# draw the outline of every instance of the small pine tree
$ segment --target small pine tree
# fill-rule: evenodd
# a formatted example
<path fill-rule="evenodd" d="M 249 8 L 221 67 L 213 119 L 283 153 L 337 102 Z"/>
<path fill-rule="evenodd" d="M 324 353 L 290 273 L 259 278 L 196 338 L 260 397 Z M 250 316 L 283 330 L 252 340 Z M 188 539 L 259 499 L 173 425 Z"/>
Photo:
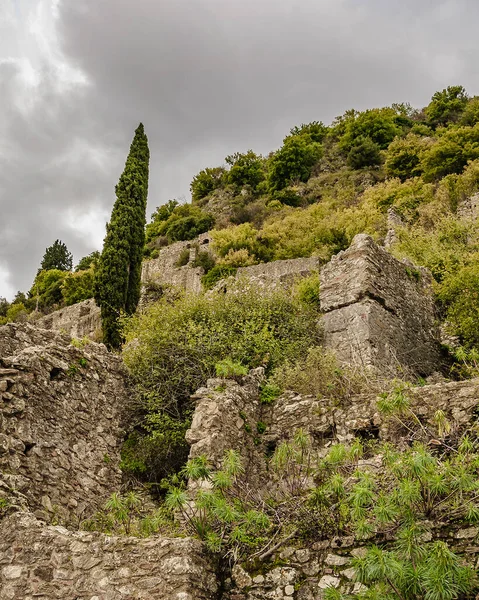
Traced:
<path fill-rule="evenodd" d="M 65 271 L 69 271 L 72 269 L 73 259 L 72 254 L 68 251 L 67 247 L 64 243 L 57 239 L 54 244 L 47 248 L 42 260 L 40 270 L 50 270 L 55 269 Z"/>
<path fill-rule="evenodd" d="M 143 125 L 140 123 L 136 131 L 123 172 L 115 189 L 116 199 L 108 225 L 103 249 L 95 275 L 95 299 L 101 310 L 104 343 L 110 348 L 117 348 L 123 343 L 118 320 L 122 313 L 133 314 L 140 298 L 141 275 L 141 264 L 145 239 L 146 208 L 148 189 L 149 163 L 149 148 Z"/>

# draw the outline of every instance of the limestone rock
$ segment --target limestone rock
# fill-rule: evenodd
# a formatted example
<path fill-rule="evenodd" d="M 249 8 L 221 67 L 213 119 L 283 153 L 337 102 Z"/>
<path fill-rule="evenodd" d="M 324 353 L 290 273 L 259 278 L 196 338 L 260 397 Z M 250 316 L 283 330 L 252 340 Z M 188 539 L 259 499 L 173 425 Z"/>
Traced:
<path fill-rule="evenodd" d="M 324 315 L 325 346 L 336 351 L 340 359 L 345 362 L 378 368 L 382 373 L 392 375 L 404 369 L 420 375 L 428 375 L 439 368 L 440 360 L 439 336 L 435 323 L 435 315 L 430 274 L 424 269 L 410 266 L 398 261 L 366 235 L 360 234 L 355 237 L 350 247 L 337 255 L 321 270 L 320 304 Z"/>

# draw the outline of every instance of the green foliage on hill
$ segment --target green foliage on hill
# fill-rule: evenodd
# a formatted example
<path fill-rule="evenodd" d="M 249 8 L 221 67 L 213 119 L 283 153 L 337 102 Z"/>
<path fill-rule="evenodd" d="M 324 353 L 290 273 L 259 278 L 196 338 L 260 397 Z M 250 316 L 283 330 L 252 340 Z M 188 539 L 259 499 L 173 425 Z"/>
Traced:
<path fill-rule="evenodd" d="M 148 481 L 157 483 L 183 465 L 189 451 L 184 438 L 193 407 L 188 397 L 217 372 L 218 365 L 239 364 L 243 370 L 263 365 L 268 373 L 284 362 L 296 359 L 319 340 L 317 308 L 293 295 L 280 291 L 266 293 L 262 290 L 250 290 L 240 294 L 215 295 L 211 298 L 186 296 L 173 303 L 165 297 L 145 312 L 137 315 L 129 322 L 126 332 L 127 343 L 123 355 L 138 395 L 138 425 L 131 434 L 124 448 L 123 467 Z"/>
<path fill-rule="evenodd" d="M 148 141 L 141 123 L 135 132 L 123 173 L 115 189 L 117 198 L 113 207 L 111 218 L 109 222 L 102 252 L 95 275 L 95 299 L 101 309 L 103 338 L 108 347 L 117 348 L 121 345 L 122 340 L 119 323 L 122 313 L 131 314 L 135 311 L 140 295 L 141 266 L 145 241 L 145 216 L 148 188 L 149 164 L 149 154 Z"/>

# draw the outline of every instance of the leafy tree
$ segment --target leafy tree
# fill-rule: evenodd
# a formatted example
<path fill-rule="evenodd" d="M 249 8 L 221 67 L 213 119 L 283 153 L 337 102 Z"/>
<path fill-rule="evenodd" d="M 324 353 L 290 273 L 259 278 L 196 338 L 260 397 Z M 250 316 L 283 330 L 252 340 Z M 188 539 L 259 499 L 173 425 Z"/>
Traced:
<path fill-rule="evenodd" d="M 479 96 L 475 96 L 468 101 L 460 118 L 459 123 L 466 126 L 473 126 L 479 123 Z"/>
<path fill-rule="evenodd" d="M 424 173 L 424 179 L 427 181 L 435 181 L 449 174 L 456 173 L 461 173 L 468 162 L 479 158 L 479 124 L 473 127 L 456 127 L 442 131 L 440 136 L 436 143 L 431 146 L 424 154 L 422 162 L 422 166 Z"/>
<path fill-rule="evenodd" d="M 66 245 L 59 240 L 56 240 L 53 245 L 47 248 L 43 257 L 40 270 L 49 270 L 56 269 L 64 271 L 68 271 L 72 270 L 73 260 L 72 254 L 68 250 Z"/>
<path fill-rule="evenodd" d="M 344 152 L 349 152 L 353 146 L 357 145 L 358 141 L 368 137 L 373 142 L 381 149 L 385 149 L 394 138 L 402 133 L 402 129 L 397 123 L 397 114 L 392 108 L 384 108 L 382 109 L 373 109 L 367 110 L 349 118 L 345 123 L 344 130 L 346 131 L 340 140 L 340 145 Z"/>
<path fill-rule="evenodd" d="M 234 185 L 239 189 L 248 184 L 254 190 L 265 177 L 264 170 L 264 159 L 256 154 L 251 150 L 249 150 L 245 153 L 236 153 L 225 158 L 225 162 L 230 166 L 230 170 L 226 173 L 225 178 L 227 182 Z"/>
<path fill-rule="evenodd" d="M 146 225 L 146 238 L 145 240 L 147 244 L 151 242 L 161 235 L 162 228 L 164 227 L 164 223 L 168 221 L 168 220 L 175 210 L 181 204 L 176 200 L 169 200 L 168 202 L 158 207 L 151 216 L 151 222 Z"/>
<path fill-rule="evenodd" d="M 389 177 L 397 177 L 403 181 L 409 178 L 418 176 L 422 174 L 421 158 L 423 154 L 430 144 L 422 138 L 410 133 L 406 138 L 396 138 L 389 146 L 386 153 L 386 159 L 385 164 L 386 172 Z"/>
<path fill-rule="evenodd" d="M 307 124 L 301 124 L 298 128 L 298 126 L 291 128 L 290 133 L 291 136 L 299 136 L 308 135 L 313 142 L 322 143 L 328 132 L 328 127 L 319 121 L 314 121 Z"/>
<path fill-rule="evenodd" d="M 270 191 L 278 191 L 297 181 L 302 182 L 306 182 L 310 178 L 314 165 L 318 162 L 322 155 L 322 148 L 321 144 L 311 141 L 310 135 L 294 135 L 285 138 L 283 145 L 273 156 L 270 161 L 268 177 L 268 184 Z"/>
<path fill-rule="evenodd" d="M 148 141 L 141 123 L 136 130 L 124 170 L 115 189 L 117 198 L 115 202 L 104 242 L 104 246 L 95 275 L 95 299 L 101 310 L 104 341 L 109 348 L 118 348 L 121 344 L 122 338 L 119 325 L 119 318 L 122 313 L 131 314 L 135 311 L 140 295 L 141 264 L 145 239 L 145 217 L 148 189 L 149 163 L 149 154 Z"/>
<path fill-rule="evenodd" d="M 95 268 L 100 258 L 100 251 L 94 251 L 81 259 L 78 264 L 75 268 L 75 272 L 77 272 L 85 270 L 89 270 L 92 266 Z"/>
<path fill-rule="evenodd" d="M 354 140 L 354 144 L 349 151 L 347 161 L 348 166 L 354 169 L 360 169 L 366 167 L 376 166 L 381 164 L 381 153 L 379 145 L 373 141 L 370 137 L 359 137 Z"/>
<path fill-rule="evenodd" d="M 468 97 L 463 86 L 448 86 L 447 88 L 434 94 L 429 105 L 426 107 L 425 112 L 429 122 L 434 126 L 445 125 L 450 122 L 456 122 L 460 117 L 468 102 Z"/>
<path fill-rule="evenodd" d="M 207 196 L 216 189 L 221 187 L 224 181 L 225 167 L 216 167 L 214 168 L 207 168 L 199 172 L 193 179 L 190 185 L 193 203 L 197 203 Z"/>

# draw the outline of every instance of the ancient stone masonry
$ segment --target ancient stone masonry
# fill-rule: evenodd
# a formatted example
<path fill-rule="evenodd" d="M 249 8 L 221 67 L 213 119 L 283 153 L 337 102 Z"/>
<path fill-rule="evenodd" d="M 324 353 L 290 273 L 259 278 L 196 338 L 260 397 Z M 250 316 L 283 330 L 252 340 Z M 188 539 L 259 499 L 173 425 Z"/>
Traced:
<path fill-rule="evenodd" d="M 350 248 L 336 255 L 321 271 L 320 303 L 324 316 L 325 345 L 336 351 L 341 360 L 348 363 L 376 367 L 386 374 L 393 374 L 405 369 L 413 373 L 428 376 L 440 366 L 439 337 L 435 322 L 435 315 L 430 276 L 427 270 L 398 261 L 366 235 L 360 234 L 355 237 Z"/>
<path fill-rule="evenodd" d="M 165 539 L 157 536 L 147 539 L 107 536 L 98 533 L 72 532 L 60 526 L 46 527 L 32 515 L 19 513 L 0 521 L 0 600 L 25 600 L 31 598 L 42 598 L 50 600 L 130 600 L 134 599 L 155 600 L 212 600 L 216 597 L 217 587 L 214 562 L 207 559 L 200 542 L 186 538 Z"/>
<path fill-rule="evenodd" d="M 92 298 L 56 311 L 36 321 L 36 325 L 41 328 L 49 330 L 59 331 L 75 338 L 81 339 L 86 336 L 92 339 L 98 339 L 101 333 L 101 324 L 100 309 Z"/>
<path fill-rule="evenodd" d="M 76 523 L 96 511 L 111 493 L 119 488 L 121 477 L 118 467 L 122 428 L 121 420 L 127 401 L 127 394 L 122 366 L 119 359 L 106 351 L 104 346 L 92 343 L 81 349 L 69 345 L 70 338 L 25 324 L 2 326 L 0 332 L 0 495 L 15 503 L 21 497 L 24 505 L 46 520 L 54 518 Z"/>
<path fill-rule="evenodd" d="M 300 395 L 292 391 L 286 392 L 270 406 L 260 405 L 257 388 L 263 374 L 259 368 L 241 383 L 217 380 L 210 380 L 207 387 L 200 390 L 192 397 L 196 402 L 196 411 L 188 438 L 192 446 L 190 456 L 206 455 L 213 466 L 218 466 L 224 449 L 234 448 L 247 455 L 247 472 L 260 479 L 262 489 L 273 484 L 268 475 L 266 449 L 270 451 L 282 441 L 291 437 L 297 428 L 301 428 L 310 435 L 315 450 L 323 456 L 334 442 L 352 442 L 357 437 L 367 439 L 373 438 L 408 445 L 408 431 L 402 429 L 394 419 L 384 417 L 377 409 L 377 394 L 356 395 L 339 405 L 337 400 Z M 355 572 L 351 565 L 352 558 L 364 554 L 366 543 L 351 536 L 320 540 L 305 547 L 300 546 L 281 548 L 270 557 L 270 563 L 263 564 L 260 571 L 253 569 L 249 572 L 238 565 L 233 569 L 232 578 L 226 581 L 222 600 L 317 600 L 323 597 L 324 590 L 331 585 L 345 593 L 356 593 L 363 588 L 355 580 Z M 479 403 L 479 379 L 460 382 L 441 382 L 420 387 L 410 387 L 407 391 L 411 408 L 425 426 L 432 425 L 435 413 L 441 409 L 451 425 L 451 431 L 460 432 L 474 421 Z M 440 523 L 433 525 L 428 539 L 445 539 L 454 551 L 465 555 L 479 567 L 479 527 L 462 527 Z M 382 469 L 381 456 L 358 461 L 358 468 Z M 260 419 L 267 427 L 259 442 L 255 426 Z M 394 537 L 374 541 L 391 542 Z"/>

